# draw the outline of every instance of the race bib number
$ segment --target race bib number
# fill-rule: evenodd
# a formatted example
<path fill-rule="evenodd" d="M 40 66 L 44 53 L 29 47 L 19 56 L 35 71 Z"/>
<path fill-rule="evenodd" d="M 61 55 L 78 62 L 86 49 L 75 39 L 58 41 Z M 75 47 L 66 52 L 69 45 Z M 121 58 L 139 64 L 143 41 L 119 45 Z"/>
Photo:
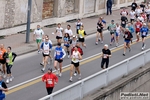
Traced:
<path fill-rule="evenodd" d="M 146 32 L 143 32 L 144 37 L 146 34 Z"/>
<path fill-rule="evenodd" d="M 103 58 L 107 58 L 107 53 L 106 55 L 105 53 Z"/>
<path fill-rule="evenodd" d="M 127 36 L 129 35 L 125 34 L 125 38 L 129 37 Z"/>
<path fill-rule="evenodd" d="M 57 55 L 60 55 L 60 52 L 57 51 Z"/>
<path fill-rule="evenodd" d="M 80 34 L 79 37 L 82 38 L 84 37 Z"/>
<path fill-rule="evenodd" d="M 11 61 L 7 58 L 6 61 L 8 63 Z"/>
<path fill-rule="evenodd" d="M 138 26 L 137 24 L 137 28 L 140 28 L 139 24 Z"/>
<path fill-rule="evenodd" d="M 47 80 L 48 84 L 52 84 L 52 80 L 50 79 Z"/>
<path fill-rule="evenodd" d="M 124 20 L 123 22 L 122 20 L 122 24 L 125 24 Z"/>

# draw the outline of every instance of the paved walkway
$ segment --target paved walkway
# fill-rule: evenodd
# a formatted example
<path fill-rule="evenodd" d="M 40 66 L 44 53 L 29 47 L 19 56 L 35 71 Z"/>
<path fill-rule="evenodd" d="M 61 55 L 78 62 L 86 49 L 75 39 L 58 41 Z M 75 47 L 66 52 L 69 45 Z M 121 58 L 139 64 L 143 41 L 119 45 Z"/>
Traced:
<path fill-rule="evenodd" d="M 31 32 L 30 35 L 30 43 L 25 43 L 26 35 L 24 34 L 17 34 L 9 36 L 7 36 L 3 39 L 0 39 L 0 43 L 2 43 L 6 46 L 4 47 L 11 46 L 13 51 L 17 53 L 19 55 L 34 51 L 37 49 L 37 46 L 35 42 L 34 43 L 32 36 L 33 38 L 33 32 Z M 89 36 L 90 33 L 91 34 L 97 33 L 96 32 L 96 24 L 98 20 L 99 16 L 95 16 L 91 17 L 82 19 L 82 21 L 84 25 L 85 30 Z M 122 17 L 118 14 L 120 14 L 120 8 L 119 10 L 115 10 L 112 15 L 107 16 L 103 14 L 104 15 L 99 15 L 103 17 L 104 17 L 105 21 L 106 20 L 108 26 L 109 24 L 112 19 L 116 22 L 120 23 L 120 18 Z M 54 26 L 50 26 L 52 27 L 43 27 L 43 31 L 44 29 L 45 34 L 48 34 L 53 43 L 53 44 L 57 44 L 56 43 L 55 35 L 52 34 L 52 32 L 54 32 L 56 27 Z M 76 34 L 75 31 L 75 22 L 68 22 L 66 23 L 62 23 L 62 28 L 63 26 L 64 30 L 69 23 L 72 27 L 71 29 L 73 30 L 74 34 Z M 106 25 L 105 30 L 107 27 Z M 129 12 L 129 7 L 128 10 Z"/>

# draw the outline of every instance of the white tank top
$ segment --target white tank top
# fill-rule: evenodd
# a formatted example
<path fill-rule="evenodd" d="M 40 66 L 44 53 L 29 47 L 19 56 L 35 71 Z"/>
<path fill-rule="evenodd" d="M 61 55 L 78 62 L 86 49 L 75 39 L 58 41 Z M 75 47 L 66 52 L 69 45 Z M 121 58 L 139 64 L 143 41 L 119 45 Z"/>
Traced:
<path fill-rule="evenodd" d="M 44 42 L 43 51 L 44 49 L 43 53 L 47 55 L 49 55 L 49 43 L 45 44 Z"/>
<path fill-rule="evenodd" d="M 73 55 L 72 60 L 72 62 L 77 63 L 79 62 L 79 58 L 78 54 L 79 56 L 79 51 L 73 51 L 72 57 Z"/>
<path fill-rule="evenodd" d="M 116 31 L 120 36 L 120 32 L 121 30 L 119 25 L 117 28 L 116 26 Z"/>

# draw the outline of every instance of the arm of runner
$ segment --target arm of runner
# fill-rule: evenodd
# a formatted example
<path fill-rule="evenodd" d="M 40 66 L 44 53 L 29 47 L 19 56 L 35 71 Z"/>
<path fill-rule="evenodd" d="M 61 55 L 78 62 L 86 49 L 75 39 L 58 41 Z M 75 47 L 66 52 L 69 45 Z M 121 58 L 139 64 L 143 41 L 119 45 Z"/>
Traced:
<path fill-rule="evenodd" d="M 16 53 L 12 52 L 13 58 L 12 62 L 14 62 L 15 59 L 17 55 Z"/>
<path fill-rule="evenodd" d="M 42 43 L 40 47 L 40 50 L 43 50 L 43 47 L 44 43 Z"/>
<path fill-rule="evenodd" d="M 113 56 L 111 55 L 111 51 L 109 50 L 108 58 L 109 57 Z"/>
<path fill-rule="evenodd" d="M 45 75 L 43 75 L 42 80 L 44 82 L 46 82 L 46 78 Z"/>
<path fill-rule="evenodd" d="M 62 58 L 63 59 L 66 55 L 66 53 L 64 49 L 62 49 L 63 54 L 64 54 Z"/>
<path fill-rule="evenodd" d="M 1 90 L 5 92 L 9 91 L 8 90 L 7 85 L 3 82 L 2 81 L 2 86 Z"/>
<path fill-rule="evenodd" d="M 55 79 L 55 84 L 59 83 L 58 82 L 58 78 L 55 74 L 54 81 Z"/>
<path fill-rule="evenodd" d="M 34 30 L 33 37 L 33 41 L 35 41 L 36 30 Z"/>
<path fill-rule="evenodd" d="M 82 60 L 82 57 L 80 53 L 77 55 L 79 56 L 79 60 Z"/>

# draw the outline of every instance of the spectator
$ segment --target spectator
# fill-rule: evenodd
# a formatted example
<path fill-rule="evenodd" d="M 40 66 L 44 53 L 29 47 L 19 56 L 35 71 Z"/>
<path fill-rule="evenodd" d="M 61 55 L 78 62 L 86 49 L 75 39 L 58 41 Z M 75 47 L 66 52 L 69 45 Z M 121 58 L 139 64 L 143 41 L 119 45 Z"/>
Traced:
<path fill-rule="evenodd" d="M 112 12 L 112 0 L 107 0 L 107 15 L 109 15 L 109 11 L 111 16 Z"/>
<path fill-rule="evenodd" d="M 132 10 L 133 10 L 134 12 L 137 7 L 137 3 L 135 1 L 137 0 L 134 0 L 134 1 L 131 5 Z"/>

